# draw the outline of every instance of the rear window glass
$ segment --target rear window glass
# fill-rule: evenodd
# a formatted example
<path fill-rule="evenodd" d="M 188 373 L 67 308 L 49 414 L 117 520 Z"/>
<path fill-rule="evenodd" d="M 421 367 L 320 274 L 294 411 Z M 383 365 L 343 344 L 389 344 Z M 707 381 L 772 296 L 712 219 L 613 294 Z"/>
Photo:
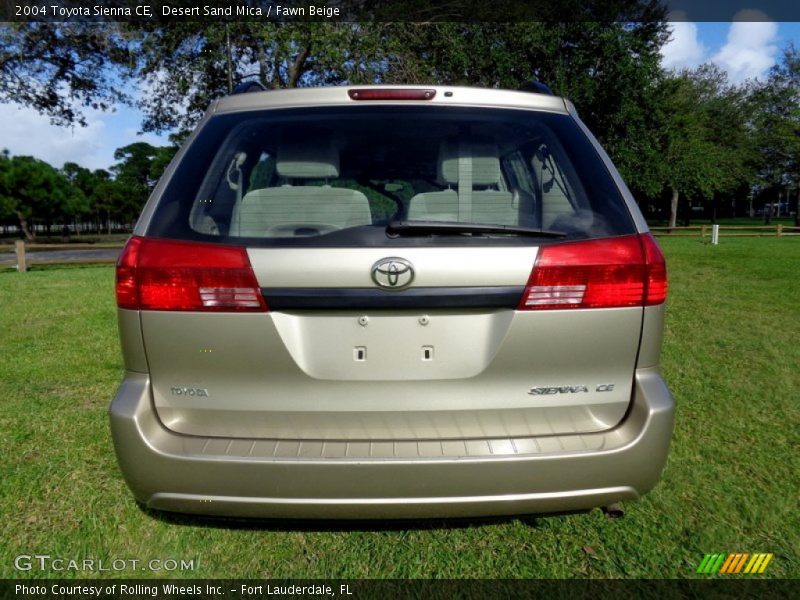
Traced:
<path fill-rule="evenodd" d="M 192 143 L 165 190 L 148 229 L 148 235 L 259 246 L 389 245 L 399 242 L 385 231 L 392 221 L 513 226 L 556 231 L 570 238 L 603 237 L 634 233 L 634 225 L 617 188 L 594 148 L 569 116 L 534 111 L 424 106 L 360 106 L 350 107 L 234 113 L 212 117 Z M 518 243 L 518 235 L 458 230 L 419 233 L 429 243 Z M 400 243 L 410 242 L 405 234 Z"/>

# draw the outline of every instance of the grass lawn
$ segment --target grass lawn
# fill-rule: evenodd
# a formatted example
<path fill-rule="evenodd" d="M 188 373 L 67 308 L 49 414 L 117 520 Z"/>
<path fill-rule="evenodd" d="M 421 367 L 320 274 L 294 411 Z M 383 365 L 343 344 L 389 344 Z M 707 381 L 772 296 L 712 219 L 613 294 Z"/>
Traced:
<path fill-rule="evenodd" d="M 145 512 L 137 506 L 117 471 L 105 412 L 122 374 L 113 301 L 113 267 L 34 269 L 31 273 L 0 272 L 0 577 L 58 576 L 55 572 L 16 572 L 12 562 L 19 553 L 81 559 L 195 559 L 196 570 L 171 575 L 190 577 L 449 577 L 456 578 L 691 577 L 705 553 L 741 551 L 776 553 L 764 576 L 798 578 L 800 542 L 800 400 L 800 239 L 726 239 L 716 248 L 692 238 L 661 238 L 669 263 L 671 283 L 663 368 L 678 403 L 677 424 L 669 463 L 658 487 L 638 502 L 625 504 L 626 517 L 609 521 L 598 511 L 576 515 L 452 523 L 350 524 L 211 521 Z M 158 576 L 167 574 L 126 571 L 115 576 Z"/>

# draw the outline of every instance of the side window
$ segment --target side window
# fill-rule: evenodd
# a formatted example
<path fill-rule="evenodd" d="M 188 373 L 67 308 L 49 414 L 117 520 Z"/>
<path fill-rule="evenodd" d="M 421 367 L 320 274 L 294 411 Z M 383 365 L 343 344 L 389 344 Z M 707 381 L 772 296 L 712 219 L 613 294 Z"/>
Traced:
<path fill-rule="evenodd" d="M 570 229 L 574 228 L 585 230 L 591 226 L 593 218 L 584 189 L 575 189 L 572 164 L 565 158 L 561 149 L 544 143 L 538 143 L 530 159 L 531 168 L 536 179 L 536 196 L 540 199 L 542 215 L 542 228 Z"/>
<path fill-rule="evenodd" d="M 548 146 L 543 143 L 537 146 L 531 158 L 531 166 L 537 185 L 536 196 L 540 198 L 542 213 L 542 228 L 550 228 L 561 217 L 572 217 L 577 211 L 576 196 L 569 184 L 561 168 L 560 162 Z"/>
<path fill-rule="evenodd" d="M 531 178 L 530 170 L 526 167 L 524 158 L 519 150 L 506 155 L 503 159 L 504 169 L 511 179 L 512 187 L 520 191 L 530 195 L 535 195 L 534 182 Z"/>
<path fill-rule="evenodd" d="M 266 152 L 262 152 L 257 162 L 253 167 L 249 176 L 249 184 L 246 189 L 248 191 L 256 189 L 260 189 L 270 187 L 273 183 L 276 174 L 275 161 L 274 157 L 270 154 Z"/>
<path fill-rule="evenodd" d="M 218 156 L 193 203 L 189 217 L 190 226 L 193 230 L 206 235 L 220 236 L 229 233 L 232 211 L 246 193 L 252 190 L 261 189 L 274 185 L 276 172 L 274 155 L 266 151 L 258 151 L 251 147 L 246 148 L 237 144 L 230 144 Z M 257 157 L 255 163 L 251 157 Z"/>

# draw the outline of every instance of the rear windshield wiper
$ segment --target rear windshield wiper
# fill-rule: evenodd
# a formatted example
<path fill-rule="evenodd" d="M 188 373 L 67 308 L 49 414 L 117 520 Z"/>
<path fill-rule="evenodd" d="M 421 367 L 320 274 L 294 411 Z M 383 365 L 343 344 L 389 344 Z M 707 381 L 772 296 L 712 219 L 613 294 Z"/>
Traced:
<path fill-rule="evenodd" d="M 386 230 L 388 234 L 403 235 L 409 235 L 431 233 L 447 233 L 456 234 L 463 233 L 488 234 L 492 233 L 530 236 L 537 237 L 565 237 L 565 233 L 556 231 L 515 225 L 502 225 L 440 221 L 423 221 L 393 220 L 388 225 Z"/>

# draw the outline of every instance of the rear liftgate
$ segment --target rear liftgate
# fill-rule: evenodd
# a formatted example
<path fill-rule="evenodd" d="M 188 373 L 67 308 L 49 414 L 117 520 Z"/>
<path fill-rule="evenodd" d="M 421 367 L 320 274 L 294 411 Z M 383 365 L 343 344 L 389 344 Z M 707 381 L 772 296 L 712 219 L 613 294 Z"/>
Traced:
<path fill-rule="evenodd" d="M 630 402 L 644 307 L 664 302 L 667 281 L 662 254 L 650 234 L 542 246 L 462 248 L 394 248 L 324 249 L 256 249 L 138 237 L 131 238 L 118 267 L 117 297 L 120 308 L 139 310 L 157 414 L 167 428 L 183 434 L 258 439 L 376 441 L 493 438 L 603 431 L 621 422 Z"/>

